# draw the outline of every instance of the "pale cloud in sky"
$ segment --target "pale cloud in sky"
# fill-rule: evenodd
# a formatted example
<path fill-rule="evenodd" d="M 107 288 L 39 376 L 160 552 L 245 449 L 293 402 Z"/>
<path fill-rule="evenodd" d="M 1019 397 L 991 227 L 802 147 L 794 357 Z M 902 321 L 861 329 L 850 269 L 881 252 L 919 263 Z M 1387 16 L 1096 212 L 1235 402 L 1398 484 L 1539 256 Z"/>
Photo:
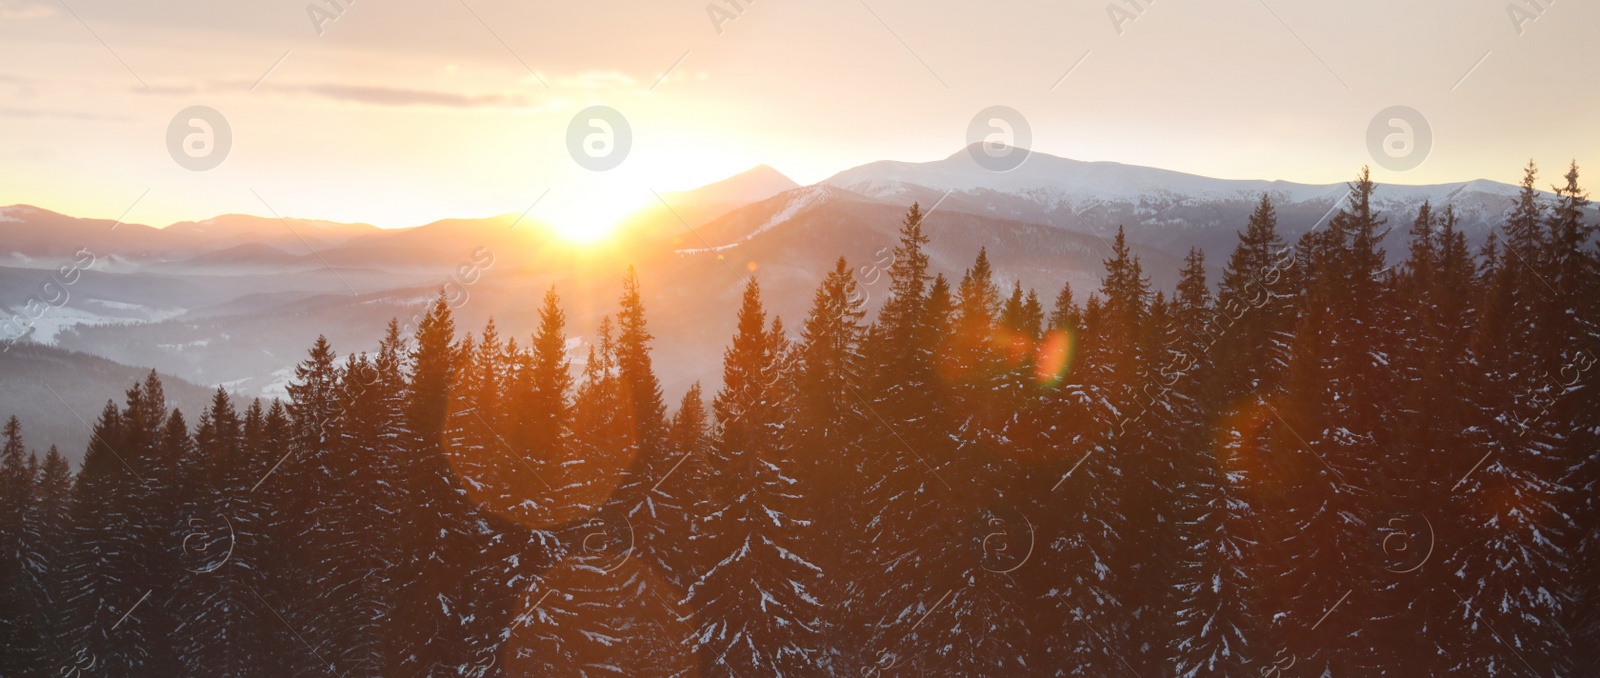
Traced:
<path fill-rule="evenodd" d="M 204 3 L 191 0 L 69 0 L 69 4 L 0 0 L 0 112 L 7 148 L 0 160 L 0 204 L 26 202 L 79 215 L 116 218 L 148 188 L 129 219 L 156 224 L 229 212 L 264 212 L 252 189 L 294 215 L 405 226 L 443 217 L 519 212 L 545 190 L 624 201 L 705 183 L 765 162 L 805 183 L 873 159 L 940 159 L 960 147 L 973 114 L 989 105 L 1008 105 L 1028 116 L 1037 150 L 1078 159 L 1119 161 L 1223 177 L 1339 182 L 1370 161 L 1365 136 L 1375 113 L 1399 103 L 1423 112 L 1434 135 L 1434 150 L 1420 167 L 1403 173 L 1374 168 L 1379 180 L 1413 184 L 1484 177 L 1510 182 L 1530 157 L 1552 172 L 1569 160 L 1600 161 L 1598 46 L 1584 31 L 1600 23 L 1600 8 L 1581 3 L 1544 3 L 1541 14 L 1520 14 L 1493 0 L 1322 3 L 1248 0 L 1201 3 L 896 0 L 745 1 L 736 17 L 724 2 L 635 0 L 600 3 L 526 3 L 507 0 Z M 636 137 L 632 156 L 614 172 L 591 176 L 567 156 L 566 131 L 574 113 L 596 103 L 626 114 Z M 224 164 L 203 174 L 182 169 L 167 154 L 163 135 L 174 114 L 191 105 L 209 105 L 227 116 L 236 144 Z"/>
<path fill-rule="evenodd" d="M 61 10 L 58 6 L 35 0 L 0 0 L 0 20 L 11 21 L 23 21 L 35 19 L 41 19 L 53 16 Z"/>

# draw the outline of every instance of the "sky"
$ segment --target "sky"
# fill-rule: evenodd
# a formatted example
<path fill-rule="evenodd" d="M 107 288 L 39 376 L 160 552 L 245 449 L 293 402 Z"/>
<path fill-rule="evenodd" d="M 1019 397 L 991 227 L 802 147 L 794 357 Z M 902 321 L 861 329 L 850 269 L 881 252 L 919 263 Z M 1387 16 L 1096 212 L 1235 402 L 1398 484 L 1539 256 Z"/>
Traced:
<path fill-rule="evenodd" d="M 1107 160 L 1223 177 L 1327 183 L 1347 180 L 1366 163 L 1380 182 L 1418 184 L 1486 178 L 1514 183 L 1531 158 L 1552 182 L 1569 161 L 1600 163 L 1600 42 L 1582 32 L 1600 24 L 1600 7 L 1571 0 L 1533 4 L 1487 0 L 1309 2 L 1302 0 L 1116 1 L 946 0 L 646 0 L 534 3 L 505 0 L 207 0 L 0 0 L 0 204 L 26 203 L 70 214 L 156 225 L 239 212 L 409 227 L 442 218 L 513 213 L 587 229 L 669 191 L 687 189 L 766 163 L 804 184 L 871 160 L 938 160 L 963 148 L 973 116 L 989 106 L 1010 106 L 1027 118 L 1035 150 L 1082 160 Z M 619 111 L 632 131 L 631 148 L 614 170 L 587 170 L 568 152 L 569 129 L 579 112 L 598 104 Z M 1418 111 L 1433 141 L 1420 165 L 1401 171 L 1374 164 L 1368 133 L 1376 114 L 1398 104 Z M 202 171 L 181 166 L 167 144 L 174 117 L 194 105 L 221 113 L 233 139 L 219 165 Z"/>

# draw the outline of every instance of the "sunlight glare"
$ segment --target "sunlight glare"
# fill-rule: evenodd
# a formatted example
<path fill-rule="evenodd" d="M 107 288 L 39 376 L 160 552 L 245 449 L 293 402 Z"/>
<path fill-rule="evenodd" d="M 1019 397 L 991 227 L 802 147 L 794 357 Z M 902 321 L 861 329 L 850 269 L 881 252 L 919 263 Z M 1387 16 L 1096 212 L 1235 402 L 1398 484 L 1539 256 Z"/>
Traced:
<path fill-rule="evenodd" d="M 570 242 L 586 245 L 596 244 L 612 236 L 627 216 L 644 207 L 654 200 L 647 185 L 624 173 L 612 172 L 599 175 L 579 175 L 552 186 L 548 194 L 531 212 L 534 218 L 548 225 L 555 234 Z"/>

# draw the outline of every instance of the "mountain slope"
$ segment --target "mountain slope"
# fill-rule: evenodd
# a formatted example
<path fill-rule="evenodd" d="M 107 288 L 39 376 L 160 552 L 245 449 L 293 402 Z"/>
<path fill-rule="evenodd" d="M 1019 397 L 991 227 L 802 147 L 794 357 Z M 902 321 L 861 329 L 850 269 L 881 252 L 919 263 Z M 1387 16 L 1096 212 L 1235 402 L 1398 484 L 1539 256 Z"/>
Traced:
<path fill-rule="evenodd" d="M 625 219 L 620 230 L 653 235 L 674 235 L 682 233 L 686 227 L 696 230 L 703 225 L 743 207 L 798 188 L 799 184 L 769 166 L 761 165 L 734 176 L 693 190 L 662 194 L 660 202 L 654 203 Z"/>
<path fill-rule="evenodd" d="M 221 249 L 248 243 L 260 243 L 290 251 L 303 252 L 307 246 L 320 249 L 336 245 L 382 229 L 366 224 L 349 224 L 316 220 L 264 217 L 236 214 L 228 214 L 197 222 L 179 222 L 162 229 L 163 234 L 169 236 L 186 236 L 205 241 L 210 249 Z"/>
<path fill-rule="evenodd" d="M 1284 232 L 1292 236 L 1319 226 L 1349 192 L 1345 184 L 1312 185 L 1281 181 L 1217 179 L 1160 169 L 1109 162 L 1085 162 L 1034 152 L 1017 169 L 1002 173 L 983 169 L 964 149 L 944 159 L 928 162 L 879 161 L 840 172 L 821 183 L 875 198 L 905 203 L 940 204 L 942 209 L 1042 224 L 1108 238 L 1125 225 L 1129 238 L 1180 256 L 1190 247 L 1201 247 L 1216 256 L 1232 246 L 1234 235 L 1264 193 L 1274 200 Z M 1374 196 L 1375 206 L 1389 215 L 1391 226 L 1404 226 L 1425 199 L 1438 207 L 1453 205 L 1462 219 L 1461 227 L 1472 240 L 1480 240 L 1506 208 L 1518 187 L 1485 180 L 1419 186 L 1380 185 Z M 1392 231 L 1386 243 L 1394 253 L 1403 227 Z"/>
<path fill-rule="evenodd" d="M 149 368 L 129 366 L 96 356 L 34 344 L 18 344 L 0 353 L 0 419 L 13 415 L 26 422 L 28 439 L 44 449 L 54 443 L 69 460 L 80 461 L 90 439 L 90 428 L 109 397 L 121 402 L 120 394 L 149 375 Z M 180 408 L 194 422 L 211 397 L 211 390 L 162 372 L 161 376 L 170 405 Z"/>

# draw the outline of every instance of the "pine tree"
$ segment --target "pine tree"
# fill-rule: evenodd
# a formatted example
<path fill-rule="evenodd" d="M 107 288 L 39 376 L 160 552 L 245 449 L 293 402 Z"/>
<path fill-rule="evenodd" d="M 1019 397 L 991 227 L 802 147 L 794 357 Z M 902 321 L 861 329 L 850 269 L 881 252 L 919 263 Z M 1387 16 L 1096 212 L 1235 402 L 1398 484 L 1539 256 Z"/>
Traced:
<path fill-rule="evenodd" d="M 262 518 L 258 530 L 236 529 L 235 558 L 240 559 L 239 568 L 253 560 L 261 573 L 256 588 L 251 594 L 251 612 L 264 654 L 255 658 L 261 672 L 276 675 L 314 675 L 328 670 L 322 658 L 306 651 L 306 638 L 298 626 L 291 626 L 290 619 L 303 621 L 293 603 L 304 590 L 302 583 L 305 571 L 314 554 L 303 548 L 305 543 L 297 511 L 306 488 L 287 482 L 273 483 L 276 473 L 291 475 L 300 465 L 286 467 L 297 442 L 297 427 L 284 400 L 274 399 L 265 414 L 257 437 L 246 436 L 244 442 L 245 461 L 241 466 L 248 471 L 248 502 Z"/>
<path fill-rule="evenodd" d="M 1572 670 L 1576 676 L 1600 671 L 1600 589 L 1585 575 L 1600 565 L 1600 536 L 1580 526 L 1600 524 L 1600 499 L 1595 498 L 1600 486 L 1600 461 L 1592 451 L 1600 447 L 1600 432 L 1596 412 L 1600 412 L 1600 401 L 1592 384 L 1600 327 L 1600 253 L 1592 246 L 1597 226 L 1584 215 L 1591 204 L 1580 184 L 1575 162 L 1564 176 L 1565 185 L 1555 187 L 1556 203 L 1549 213 L 1549 282 L 1560 294 L 1551 297 L 1543 316 L 1548 319 L 1560 364 L 1550 375 L 1557 383 L 1548 416 L 1570 435 L 1561 445 L 1560 456 L 1564 462 L 1563 485 L 1571 489 L 1571 509 L 1575 529 L 1560 548 L 1569 556 L 1572 605 L 1564 626 L 1571 630 L 1576 655 Z"/>
<path fill-rule="evenodd" d="M 1544 301 L 1541 315 L 1548 319 L 1543 328 L 1548 348 L 1546 367 L 1558 367 L 1573 361 L 1581 349 L 1595 335 L 1597 322 L 1592 301 L 1587 309 L 1582 307 L 1583 292 L 1592 290 L 1597 273 L 1588 247 L 1599 226 L 1589 223 L 1586 214 L 1591 204 L 1579 183 L 1579 168 L 1573 163 L 1563 177 L 1565 184 L 1555 187 L 1556 201 L 1546 213 L 1547 238 L 1544 252 L 1540 258 L 1546 263 L 1547 288 L 1553 288 L 1553 294 L 1539 297 Z"/>
<path fill-rule="evenodd" d="M 389 664 L 384 674 L 411 675 L 450 670 L 474 662 L 476 649 L 462 627 L 472 615 L 462 603 L 468 585 L 462 573 L 471 570 L 479 557 L 473 533 L 481 526 L 474 519 L 445 454 L 447 418 L 452 410 L 453 385 L 460 356 L 455 345 L 455 325 L 448 301 L 442 292 L 418 326 L 409 358 L 411 377 L 406 393 L 406 428 L 410 436 L 399 468 L 404 497 L 398 521 L 409 527 L 401 533 L 401 561 L 394 566 L 395 607 L 382 655 Z"/>
<path fill-rule="evenodd" d="M 686 391 L 670 424 L 669 442 L 673 449 L 684 455 L 697 455 L 707 453 L 711 441 L 711 436 L 709 416 L 704 407 L 703 394 L 700 384 L 696 382 Z"/>
<path fill-rule="evenodd" d="M 290 398 L 288 407 L 297 434 L 294 448 L 275 474 L 262 483 L 277 483 L 278 491 L 288 493 L 289 532 L 309 547 L 295 566 L 326 587 L 315 618 L 308 609 L 295 609 L 285 601 L 263 598 L 268 606 L 292 626 L 303 630 L 312 656 L 326 671 L 347 671 L 364 659 L 364 644 L 354 638 L 361 622 L 354 617 L 359 579 L 348 563 L 352 553 L 359 553 L 359 507 L 350 487 L 352 444 L 365 421 L 354 411 L 351 386 L 360 383 L 372 369 L 363 357 L 352 355 L 341 365 L 325 337 L 319 337 L 302 363 L 296 367 L 295 380 L 288 388 Z"/>
<path fill-rule="evenodd" d="M 390 628 L 389 647 L 382 654 L 393 664 L 383 673 L 432 673 L 450 665 L 454 635 L 453 621 L 442 590 L 450 579 L 450 553 L 446 553 L 445 539 L 453 521 L 461 518 L 448 464 L 444 455 L 446 417 L 450 411 L 451 383 L 456 372 L 456 326 L 443 290 L 424 316 L 410 345 L 411 382 L 406 391 L 406 427 L 411 434 L 400 464 L 405 511 L 397 518 L 402 527 L 402 558 L 395 569 L 395 598 L 398 602 Z"/>
<path fill-rule="evenodd" d="M 1561 423 L 1547 414 L 1550 404 L 1559 401 L 1563 388 L 1542 369 L 1550 361 L 1547 328 L 1554 319 L 1539 311 L 1552 305 L 1540 298 L 1548 294 L 1548 233 L 1542 219 L 1547 210 L 1535 187 L 1536 169 L 1530 162 L 1521 190 L 1502 228 L 1506 236 L 1502 251 L 1488 250 L 1484 274 L 1487 290 L 1469 348 L 1477 365 L 1467 393 L 1474 408 L 1463 435 L 1469 445 L 1454 463 L 1459 476 L 1450 492 L 1462 509 L 1464 542 L 1476 545 L 1453 554 L 1443 563 L 1451 623 L 1468 632 L 1448 636 L 1440 648 L 1441 664 L 1452 671 L 1495 672 L 1505 663 L 1496 646 L 1485 645 L 1474 635 L 1490 625 L 1539 672 L 1560 673 L 1566 671 L 1573 641 L 1567 627 L 1537 620 L 1564 618 L 1569 606 L 1550 586 L 1565 579 L 1569 565 L 1558 546 L 1573 527 L 1555 507 L 1565 502 L 1572 489 L 1564 484 L 1563 464 L 1553 457 L 1568 436 Z"/>
<path fill-rule="evenodd" d="M 122 417 L 114 402 L 108 400 L 91 431 L 91 437 L 74 490 L 71 506 L 72 537 L 66 588 L 71 597 L 72 629 L 66 637 L 62 655 L 52 658 L 63 665 L 80 666 L 79 661 L 104 666 L 113 662 L 127 672 L 126 641 L 110 645 L 100 623 L 108 618 L 113 619 L 130 609 L 135 601 L 112 594 L 109 575 L 132 560 L 127 538 L 132 522 L 126 499 L 130 486 L 142 482 L 127 465 L 114 445 L 121 442 Z M 108 605 L 119 605 L 121 610 L 107 610 Z"/>
<path fill-rule="evenodd" d="M 937 535 L 938 541 L 923 541 L 920 568 L 924 584 L 948 594 L 939 612 L 950 636 L 933 634 L 910 641 L 902 651 L 929 655 L 921 670 L 967 675 L 993 671 L 1019 673 L 1044 659 L 1032 622 L 1018 611 L 1037 597 L 1028 593 L 1017 571 L 1029 566 L 1036 540 L 1026 489 L 1039 483 L 1031 467 L 1018 462 L 1033 460 L 1033 455 L 1019 454 L 1014 439 L 1025 438 L 1033 412 L 1019 411 L 1027 403 L 1023 390 L 1031 377 L 1031 353 L 1043 318 L 1036 296 L 1025 294 L 1018 283 L 1003 304 L 985 251 L 981 252 L 958 286 L 950 320 L 933 321 L 944 338 L 941 375 L 952 383 L 946 413 L 954 424 L 948 456 L 931 460 L 946 475 L 963 480 L 971 488 L 961 495 L 943 497 L 936 511 L 924 511 L 919 519 L 929 521 L 926 538 Z M 931 315 L 942 316 L 944 302 L 930 302 Z M 964 639 L 959 645 L 948 642 L 949 637 Z"/>
<path fill-rule="evenodd" d="M 800 425 L 806 448 L 847 450 L 859 443 L 866 417 L 855 397 L 866 378 L 862 352 L 866 331 L 863 321 L 865 314 L 853 300 L 858 297 L 859 285 L 845 259 L 841 257 L 815 293 L 811 310 L 802 328 L 795 379 L 799 398 Z M 842 451 L 839 456 L 850 460 L 854 455 Z"/>
<path fill-rule="evenodd" d="M 21 675 L 41 670 L 44 640 L 40 626 L 44 593 L 39 582 L 29 575 L 37 565 L 31 555 L 32 545 L 26 520 L 35 509 L 35 469 L 29 467 L 30 455 L 25 447 L 18 418 L 11 416 L 3 427 L 4 445 L 0 449 L 0 649 L 0 675 Z"/>
<path fill-rule="evenodd" d="M 1075 334 L 1079 331 L 1079 327 L 1083 310 L 1076 304 L 1070 283 L 1066 283 L 1058 294 L 1049 319 L 1049 329 L 1062 330 Z"/>
<path fill-rule="evenodd" d="M 631 266 L 623 281 L 623 288 L 617 320 L 616 364 L 618 376 L 618 395 L 628 415 L 630 456 L 635 460 L 618 492 L 619 505 L 634 506 L 646 498 L 649 487 L 662 477 L 673 461 L 664 448 L 666 421 L 662 390 L 652 366 L 650 343 L 654 337 L 648 330 L 638 277 Z M 648 505 L 639 516 L 658 512 Z"/>
<path fill-rule="evenodd" d="M 1404 629 L 1433 628 L 1460 603 L 1428 580 L 1425 568 L 1440 566 L 1425 550 L 1429 543 L 1415 543 L 1416 553 L 1390 548 L 1391 543 L 1411 547 L 1412 532 L 1430 525 L 1434 533 L 1414 537 L 1441 543 L 1460 543 L 1459 521 L 1428 520 L 1438 506 L 1451 506 L 1451 484 L 1461 472 L 1454 469 L 1471 443 L 1462 433 L 1472 412 L 1460 384 L 1472 382 L 1475 358 L 1466 351 L 1473 303 L 1478 295 L 1472 261 L 1451 205 L 1439 210 L 1424 202 L 1411 224 L 1408 258 L 1388 276 L 1389 299 L 1380 315 L 1386 341 L 1392 346 L 1386 386 L 1394 395 L 1390 404 L 1382 470 L 1369 478 L 1367 504 L 1381 535 L 1384 555 L 1395 557 L 1373 581 L 1362 609 L 1368 621 L 1363 626 L 1374 630 L 1368 644 L 1373 663 L 1401 673 L 1435 673 L 1447 670 L 1439 655 L 1419 651 L 1414 641 L 1406 639 Z"/>
<path fill-rule="evenodd" d="M 1048 662 L 1077 674 L 1114 672 L 1135 652 L 1127 639 L 1127 564 L 1139 541 L 1118 547 L 1129 520 L 1125 515 L 1131 465 L 1139 459 L 1138 439 L 1150 403 L 1142 401 L 1138 373 L 1144 343 L 1142 332 L 1150 312 L 1149 282 L 1120 229 L 1105 269 L 1100 294 L 1091 295 L 1079 319 L 1078 356 L 1071 371 L 1042 406 L 1053 447 L 1038 475 L 1050 481 L 1042 486 L 1035 510 L 1044 541 L 1038 557 L 1040 569 L 1073 573 L 1068 578 L 1039 585 L 1046 606 L 1043 621 L 1063 641 L 1050 643 Z"/>
<path fill-rule="evenodd" d="M 1133 254 L 1120 227 L 1112 246 L 1112 258 L 1104 260 L 1105 272 L 1100 293 L 1103 301 L 1102 321 L 1085 342 L 1085 357 L 1092 363 L 1099 385 L 1128 392 L 1138 390 L 1136 372 L 1139 359 L 1140 333 L 1146 325 L 1149 311 L 1150 283 L 1137 256 Z M 1128 417 L 1129 421 L 1136 420 L 1140 410 L 1135 409 Z"/>
<path fill-rule="evenodd" d="M 862 353 L 866 332 L 858 282 L 842 256 L 816 290 L 811 309 L 802 327 L 793 372 L 795 399 L 796 449 L 794 473 L 798 493 L 806 497 L 807 516 L 815 522 L 798 552 L 825 571 L 847 571 L 854 563 L 835 544 L 855 538 L 860 522 L 854 510 L 865 487 L 869 450 L 864 446 L 871 429 L 877 424 L 865 410 L 857 395 L 866 389 L 867 369 Z M 852 582 L 834 582 L 824 579 L 815 593 L 826 609 L 839 610 L 826 634 L 837 638 L 847 633 L 849 619 L 858 612 L 856 596 L 851 595 Z M 829 661 L 849 662 L 835 643 Z"/>
<path fill-rule="evenodd" d="M 531 343 L 532 355 L 517 392 L 524 398 L 515 405 L 525 415 L 519 418 L 526 422 L 521 429 L 523 444 L 534 459 L 549 460 L 556 459 L 563 447 L 570 444 L 571 391 L 573 382 L 566 344 L 565 316 L 559 304 L 559 299 L 553 286 L 547 291 L 539 316 L 539 328 Z"/>
<path fill-rule="evenodd" d="M 460 357 L 453 382 L 449 414 L 445 424 L 443 450 L 467 493 L 474 503 L 502 516 L 520 518 L 526 507 L 523 497 L 531 496 L 526 490 L 539 491 L 539 487 L 522 488 L 514 483 L 516 471 L 527 464 L 527 450 L 513 447 L 505 435 L 513 429 L 513 417 L 504 403 L 513 377 L 507 369 L 510 363 L 492 317 L 478 340 L 468 335 L 455 348 Z"/>
<path fill-rule="evenodd" d="M 73 543 L 67 579 L 75 618 L 68 648 L 58 662 L 70 665 L 90 659 L 109 673 L 150 672 L 168 675 L 178 674 L 178 657 L 171 639 L 178 622 L 171 608 L 143 605 L 154 594 L 170 595 L 171 579 L 181 566 L 170 532 L 182 496 L 175 484 L 180 451 L 168 442 L 169 417 L 160 380 L 154 372 L 127 392 L 127 407 L 120 411 L 109 401 L 94 429 L 72 501 Z"/>
<path fill-rule="evenodd" d="M 1329 567 L 1367 574 L 1382 571 L 1369 549 L 1362 548 L 1387 511 L 1370 500 L 1373 475 L 1388 443 L 1393 392 L 1385 386 L 1394 355 L 1378 310 L 1383 304 L 1383 251 L 1377 247 L 1385 219 L 1378 216 L 1370 200 L 1375 187 L 1365 169 L 1351 186 L 1351 200 L 1330 221 L 1326 233 L 1309 233 L 1301 239 L 1306 253 L 1303 313 L 1293 339 L 1281 393 L 1258 396 L 1269 430 L 1264 453 L 1280 478 L 1263 477 L 1261 491 L 1279 494 L 1277 510 L 1258 514 L 1275 523 L 1276 532 L 1263 532 L 1264 554 L 1271 567 L 1261 578 L 1273 589 L 1269 605 L 1288 611 L 1294 627 L 1278 625 L 1273 632 L 1283 637 L 1288 651 L 1314 670 L 1374 671 L 1375 657 L 1360 654 L 1352 634 L 1353 616 L 1326 620 L 1327 634 L 1343 634 L 1337 643 L 1315 638 L 1300 630 L 1352 588 L 1323 574 Z"/>
<path fill-rule="evenodd" d="M 945 338 L 951 335 L 954 305 L 948 281 L 930 274 L 922 210 L 914 203 L 904 219 L 890 270 L 890 293 L 868 333 L 865 346 L 869 390 L 853 394 L 870 418 L 865 447 L 869 451 L 862 475 L 868 482 L 852 506 L 861 552 L 851 571 L 874 571 L 883 575 L 848 590 L 859 602 L 859 612 L 846 623 L 863 631 L 846 635 L 841 653 L 847 666 L 873 666 L 885 661 L 901 661 L 900 666 L 919 671 L 920 666 L 905 661 L 930 662 L 936 659 L 927 650 L 937 641 L 934 626 L 915 627 L 915 620 L 933 609 L 938 597 L 930 597 L 920 571 L 929 546 L 951 547 L 948 535 L 938 532 L 959 509 L 944 502 L 955 488 L 936 466 L 953 455 L 952 423 L 944 410 L 948 394 L 938 369 L 952 366 Z"/>
<path fill-rule="evenodd" d="M 69 630 L 68 601 L 64 578 L 67 568 L 71 533 L 70 510 L 74 478 L 69 462 L 53 444 L 49 449 L 39 471 L 34 509 L 29 518 L 29 532 L 37 537 L 37 546 L 28 577 L 39 584 L 43 594 L 44 617 L 42 631 L 46 638 L 59 638 Z"/>
<path fill-rule="evenodd" d="M 1219 285 L 1216 308 L 1193 331 L 1203 338 L 1217 365 L 1216 376 L 1220 389 L 1219 396 L 1228 402 L 1271 387 L 1270 380 L 1282 370 L 1286 353 L 1285 341 L 1294 310 L 1291 299 L 1294 294 L 1294 251 L 1286 246 L 1278 233 L 1276 212 L 1268 196 L 1264 194 L 1230 256 Z"/>
<path fill-rule="evenodd" d="M 1253 519 L 1252 506 L 1236 489 L 1249 482 L 1250 468 L 1235 464 L 1211 446 L 1210 426 L 1218 413 L 1218 380 L 1212 376 L 1215 364 L 1210 341 L 1189 329 L 1203 326 L 1218 312 L 1206 283 L 1203 253 L 1192 249 L 1181 273 L 1170 324 L 1163 331 L 1167 369 L 1175 369 L 1177 380 L 1167 398 L 1173 409 L 1166 427 L 1179 452 L 1174 481 L 1176 525 L 1180 548 L 1174 631 L 1177 639 L 1169 646 L 1170 662 L 1181 677 L 1225 673 L 1259 653 L 1250 643 L 1259 636 L 1259 615 L 1253 590 L 1252 564 L 1248 559 L 1253 539 L 1248 531 Z"/>
<path fill-rule="evenodd" d="M 130 586 L 124 589 L 129 600 L 136 600 L 144 593 L 170 595 L 175 580 L 183 565 L 180 548 L 173 548 L 173 528 L 189 491 L 177 481 L 182 477 L 180 468 L 191 449 L 187 425 L 179 413 L 168 409 L 163 386 L 156 372 L 151 371 L 143 382 L 129 390 L 122 416 L 122 452 L 148 481 L 133 487 L 128 499 L 133 515 L 132 530 L 138 541 L 132 550 L 134 557 L 131 568 L 118 573 Z M 132 617 L 122 628 L 132 636 L 144 638 L 136 651 L 146 656 L 136 664 L 142 670 L 162 674 L 175 674 L 180 672 L 176 644 L 171 641 L 181 621 L 171 607 L 155 606 L 138 612 L 136 627 Z M 146 580 L 148 573 L 160 573 L 160 579 Z"/>
<path fill-rule="evenodd" d="M 509 644 L 509 670 L 516 674 L 627 673 L 670 675 L 690 663 L 682 641 L 685 630 L 669 603 L 679 597 L 653 562 L 663 552 L 645 552 L 643 539 L 658 539 L 651 545 L 672 551 L 654 535 L 647 537 L 642 525 L 658 526 L 628 514 L 635 506 L 620 501 L 618 487 L 626 475 L 638 444 L 631 409 L 623 399 L 613 318 L 604 317 L 587 356 L 572 407 L 572 439 L 548 478 L 554 489 L 556 514 L 571 525 L 560 530 L 562 560 L 528 582 L 523 610 L 516 616 Z"/>
<path fill-rule="evenodd" d="M 547 291 L 531 343 L 502 340 L 494 324 L 458 340 L 447 300 L 436 300 L 409 346 L 393 321 L 375 353 L 337 357 L 323 338 L 298 367 L 288 401 L 252 402 L 242 413 L 220 388 L 192 432 L 153 371 L 100 413 L 78 477 L 55 447 L 39 463 L 13 418 L 0 445 L 0 675 L 68 674 L 89 664 L 110 675 L 860 675 L 902 672 L 936 675 L 1282 674 L 1285 660 L 1314 675 L 1516 674 L 1587 675 L 1600 668 L 1600 595 L 1588 576 L 1598 562 L 1600 390 L 1590 387 L 1600 331 L 1600 263 L 1591 208 L 1573 166 L 1548 199 L 1531 164 L 1501 228 L 1474 255 L 1453 207 L 1423 203 L 1411 221 L 1405 261 L 1391 267 L 1381 246 L 1387 229 L 1365 170 L 1332 220 L 1284 248 L 1266 195 L 1242 231 L 1213 298 L 1202 251 L 1189 251 L 1174 290 L 1156 291 L 1120 230 L 1098 290 L 1081 301 L 1064 285 L 1050 311 L 1018 280 L 1002 287 L 984 249 L 956 284 L 931 271 L 919 205 L 906 214 L 883 310 L 869 326 L 857 280 L 842 257 L 821 282 L 795 342 L 748 283 L 711 412 L 697 383 L 667 420 L 636 274 L 625 277 L 620 313 L 604 317 L 574 380 L 559 297 Z M 1390 560 L 1424 517 L 1435 531 L 1402 570 Z"/>
<path fill-rule="evenodd" d="M 715 472 L 718 486 L 713 492 L 704 527 L 718 561 L 687 589 L 688 602 L 696 611 L 697 632 L 692 639 L 701 656 L 702 672 L 708 675 L 741 675 L 756 672 L 776 676 L 806 674 L 826 667 L 818 636 L 821 610 L 814 592 L 823 572 L 793 550 L 808 522 L 793 516 L 801 499 L 795 488 L 792 436 L 787 427 L 789 400 L 783 384 L 786 346 L 777 321 L 769 332 L 757 283 L 752 279 L 746 286 L 734 341 L 724 354 L 724 385 L 713 403 L 721 433 L 709 465 Z"/>
<path fill-rule="evenodd" d="M 981 249 L 973 266 L 965 272 L 956 292 L 956 307 L 954 335 L 949 338 L 953 373 L 947 376 L 955 383 L 952 407 L 975 417 L 963 424 L 962 436 L 966 438 L 984 437 L 995 424 L 990 420 L 1004 412 L 1002 369 L 1005 358 L 1000 328 L 1005 321 L 998 288 L 993 281 L 992 270 L 985 250 Z M 1016 322 L 1021 323 L 1022 301 L 1019 285 L 1012 311 Z"/>
<path fill-rule="evenodd" d="M 597 511 L 614 492 L 624 472 L 632 461 L 631 413 L 623 404 L 616 360 L 615 326 L 610 316 L 602 319 L 588 353 L 574 399 L 574 430 L 580 433 L 563 464 L 563 474 L 555 482 L 561 504 L 578 507 L 578 515 Z"/>
<path fill-rule="evenodd" d="M 709 559 L 705 552 L 709 537 L 704 532 L 705 527 L 699 519 L 695 491 L 706 486 L 710 474 L 707 468 L 714 440 L 710 413 L 706 409 L 701 385 L 697 381 L 686 391 L 670 423 L 668 444 L 679 459 L 654 491 L 673 497 L 683 497 L 684 508 L 676 512 L 662 514 L 662 544 L 658 547 L 666 564 L 665 575 L 672 585 L 681 589 L 694 581 Z"/>
<path fill-rule="evenodd" d="M 254 532 L 260 519 L 244 510 L 243 491 L 248 487 L 240 472 L 244 449 L 244 426 L 227 392 L 218 387 L 209 408 L 201 417 L 191 442 L 180 415 L 174 411 L 169 428 L 169 442 L 185 456 L 185 494 L 173 535 L 182 548 L 184 572 L 176 574 L 180 623 L 176 631 L 184 675 L 240 676 L 253 674 L 263 650 L 256 632 L 257 618 L 252 591 L 259 589 L 259 573 L 251 553 L 244 553 L 234 562 L 238 531 Z"/>
<path fill-rule="evenodd" d="M 649 576 L 627 582 L 624 590 L 655 589 L 657 575 L 680 585 L 690 579 L 675 558 L 681 554 L 680 545 L 673 542 L 673 532 L 681 530 L 693 503 L 694 489 L 681 484 L 665 484 L 680 458 L 667 444 L 668 429 L 661 386 L 653 370 L 650 345 L 655 337 L 649 332 L 637 273 L 630 267 L 624 279 L 616 325 L 618 330 L 614 353 L 616 395 L 620 409 L 624 448 L 618 452 L 630 462 L 609 503 L 609 510 L 625 515 L 639 567 Z"/>

